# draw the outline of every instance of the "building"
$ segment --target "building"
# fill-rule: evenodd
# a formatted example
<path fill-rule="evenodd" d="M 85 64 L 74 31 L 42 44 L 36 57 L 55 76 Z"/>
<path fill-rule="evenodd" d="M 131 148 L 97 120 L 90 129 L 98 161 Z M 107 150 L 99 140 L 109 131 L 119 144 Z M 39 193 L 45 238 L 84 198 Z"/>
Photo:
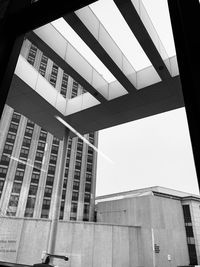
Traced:
<path fill-rule="evenodd" d="M 195 265 L 200 264 L 200 197 L 198 196 L 183 192 L 162 187 L 156 186 L 142 189 L 119 193 L 98 197 L 96 199 L 97 203 L 96 207 L 97 213 L 97 221 L 102 223 L 104 222 L 112 224 L 135 226 L 139 226 L 148 232 L 152 231 L 153 240 L 156 266 L 166 266 Z M 185 260 L 181 262 L 181 257 Z"/>
<path fill-rule="evenodd" d="M 54 136 L 7 105 L 5 105 L 4 111 L 0 123 L 0 203 L 1 215 L 34 218 L 51 218 L 55 191 L 58 175 L 58 164 L 60 160 L 62 146 L 62 142 Z M 60 209 L 60 220 L 76 220 L 93 221 L 95 188 L 96 184 L 96 167 L 97 157 L 96 152 L 87 145 L 79 138 L 73 138 L 69 137 L 67 147 L 67 154 Z M 72 98 L 85 92 L 84 88 L 75 81 L 40 50 L 27 39 L 25 39 L 21 51 L 21 55 L 57 90 L 62 94 L 63 98 Z M 98 132 L 86 134 L 85 136 L 91 143 L 97 146 L 98 142 Z"/>

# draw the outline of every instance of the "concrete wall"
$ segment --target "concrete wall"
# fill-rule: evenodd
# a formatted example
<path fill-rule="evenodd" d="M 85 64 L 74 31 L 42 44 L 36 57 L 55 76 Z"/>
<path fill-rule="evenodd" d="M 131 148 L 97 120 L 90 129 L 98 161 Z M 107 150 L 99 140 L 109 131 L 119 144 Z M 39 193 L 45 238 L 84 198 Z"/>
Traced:
<path fill-rule="evenodd" d="M 142 239 L 144 245 L 148 242 L 152 242 L 152 238 L 154 239 L 154 244 L 158 245 L 160 249 L 160 253 L 152 253 L 155 261 L 155 266 L 160 266 L 164 267 L 175 266 L 185 265 L 189 264 L 189 260 L 183 214 L 182 207 L 180 201 L 178 200 L 167 198 L 150 195 L 146 196 L 127 198 L 103 202 L 99 202 L 97 205 L 97 218 L 99 222 L 117 223 L 122 225 L 141 226 Z M 145 253 L 149 253 L 149 250 L 145 250 Z M 152 237 L 148 235 L 151 231 Z M 151 255 L 146 256 L 148 259 Z M 171 257 L 171 261 L 167 260 Z"/>
<path fill-rule="evenodd" d="M 61 221 L 59 224 L 58 233 L 56 243 L 56 254 L 68 255 L 70 259 L 68 263 L 61 260 L 53 262 L 60 267 L 112 267 L 130 267 L 153 266 L 152 255 L 152 250 L 151 235 L 150 231 L 146 231 L 145 235 L 148 234 L 148 242 L 144 242 L 143 237 L 144 233 L 140 227 L 133 227 L 84 222 L 69 222 Z M 48 220 L 26 219 L 14 218 L 0 218 L 0 261 L 6 261 L 27 264 L 32 264 L 41 261 L 41 257 L 42 251 L 47 251 L 48 237 L 51 222 Z"/>

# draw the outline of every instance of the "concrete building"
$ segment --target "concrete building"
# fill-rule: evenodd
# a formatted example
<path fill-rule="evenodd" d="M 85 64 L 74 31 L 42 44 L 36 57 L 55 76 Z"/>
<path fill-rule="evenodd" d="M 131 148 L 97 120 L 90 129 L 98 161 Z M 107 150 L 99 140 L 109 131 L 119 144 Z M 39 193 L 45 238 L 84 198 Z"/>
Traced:
<path fill-rule="evenodd" d="M 4 111 L 0 123 L 0 203 L 1 215 L 38 218 L 51 218 L 53 202 L 55 198 L 55 190 L 57 186 L 59 169 L 57 164 L 60 160 L 63 142 L 7 105 L 5 105 Z M 63 182 L 62 197 L 60 207 L 60 219 L 92 221 L 94 212 L 94 200 L 96 181 L 96 167 L 97 157 L 96 152 L 92 149 L 79 138 L 73 138 L 69 137 L 67 147 L 67 155 Z M 21 54 L 52 86 L 56 88 L 64 98 L 72 98 L 83 93 L 84 91 L 83 87 L 74 80 L 50 59 L 40 50 L 29 41 L 25 39 L 21 50 Z M 96 146 L 98 145 L 98 132 L 86 134 L 85 136 L 90 142 Z"/>
<path fill-rule="evenodd" d="M 96 207 L 97 215 L 97 221 L 113 224 L 135 226 L 140 226 L 143 230 L 152 231 L 152 237 L 154 245 L 154 256 L 155 266 L 176 266 L 192 264 L 196 265 L 200 263 L 200 197 L 179 191 L 157 186 L 153 187 L 147 188 L 103 196 L 96 198 L 97 203 Z M 181 258 L 184 259 L 182 263 L 180 262 Z"/>

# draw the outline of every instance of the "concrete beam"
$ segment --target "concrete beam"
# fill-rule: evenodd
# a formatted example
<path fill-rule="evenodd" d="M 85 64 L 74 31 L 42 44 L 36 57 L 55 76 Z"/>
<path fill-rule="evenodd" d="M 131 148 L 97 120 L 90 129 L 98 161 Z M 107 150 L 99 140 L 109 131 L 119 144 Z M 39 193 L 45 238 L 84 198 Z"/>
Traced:
<path fill-rule="evenodd" d="M 81 20 L 75 13 L 70 13 L 63 17 L 65 20 L 81 38 L 96 55 L 103 63 L 115 77 L 124 88 L 129 92 L 133 92 L 136 88 L 126 76 L 123 69 L 122 69 L 115 63 L 116 57 L 118 54 L 120 58 L 119 63 L 122 58 L 122 53 L 111 38 L 109 39 L 112 43 L 112 47 L 114 46 L 116 49 L 118 53 L 115 53 L 115 57 L 113 58 L 99 42 L 100 41 L 96 39 L 94 35 L 96 33 L 91 33 L 84 23 Z M 89 11 L 89 15 L 94 15 L 91 10 L 87 7 L 85 9 L 87 8 L 87 14 Z M 107 38 L 109 38 L 109 34 L 106 34 Z M 132 71 L 134 76 L 134 74 L 135 70 L 133 69 Z M 104 28 L 104 33 L 107 33 L 105 29 Z M 127 58 L 126 61 L 128 62 Z M 129 67 L 132 68 L 132 66 Z M 80 10 L 79 13 L 81 12 Z"/>
<path fill-rule="evenodd" d="M 125 20 L 133 33 L 139 42 L 144 51 L 152 63 L 155 69 L 162 80 L 165 80 L 170 78 L 171 76 L 163 60 L 154 43 L 151 38 L 151 37 L 143 23 L 140 16 L 137 11 L 133 3 L 135 1 L 127 0 L 114 0 L 115 3 Z"/>

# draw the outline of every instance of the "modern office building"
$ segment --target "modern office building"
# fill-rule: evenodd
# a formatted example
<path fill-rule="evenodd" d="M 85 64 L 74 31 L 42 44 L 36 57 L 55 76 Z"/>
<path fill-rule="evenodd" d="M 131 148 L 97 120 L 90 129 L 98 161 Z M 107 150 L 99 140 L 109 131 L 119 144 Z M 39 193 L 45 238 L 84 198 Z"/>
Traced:
<path fill-rule="evenodd" d="M 166 266 L 195 265 L 200 264 L 200 196 L 162 187 L 156 186 L 147 188 L 135 190 L 97 197 L 96 200 L 97 222 L 131 226 L 141 226 L 143 230 L 152 231 L 152 235 L 154 246 L 153 250 L 154 254 L 155 266 Z"/>
<path fill-rule="evenodd" d="M 63 140 L 61 141 L 30 120 L 7 105 L 5 105 L 4 111 L 0 123 L 0 203 L 1 215 L 22 217 L 43 218 L 51 218 L 52 212 L 52 207 L 55 196 L 55 191 L 58 181 L 58 164 L 60 160 Z M 93 220 L 94 202 L 96 179 L 96 168 L 97 156 L 95 151 L 87 145 L 79 138 L 75 137 L 74 138 L 68 137 L 67 153 L 60 208 L 60 220 L 80 220 L 89 221 Z M 52 86 L 56 88 L 64 98 L 72 98 L 84 92 L 84 88 L 75 81 L 40 50 L 27 39 L 25 39 L 21 51 L 21 55 L 42 75 L 47 79 Z M 91 143 L 97 146 L 98 140 L 98 132 L 86 134 L 85 136 Z"/>

